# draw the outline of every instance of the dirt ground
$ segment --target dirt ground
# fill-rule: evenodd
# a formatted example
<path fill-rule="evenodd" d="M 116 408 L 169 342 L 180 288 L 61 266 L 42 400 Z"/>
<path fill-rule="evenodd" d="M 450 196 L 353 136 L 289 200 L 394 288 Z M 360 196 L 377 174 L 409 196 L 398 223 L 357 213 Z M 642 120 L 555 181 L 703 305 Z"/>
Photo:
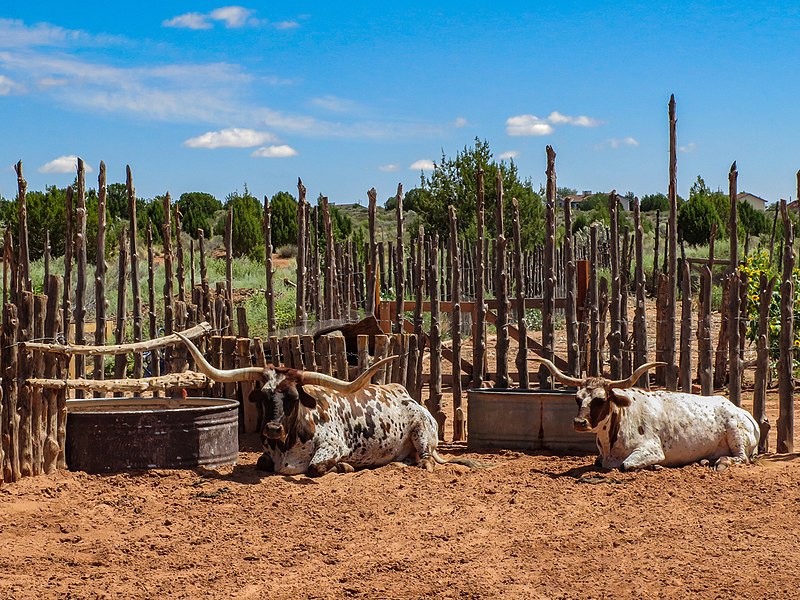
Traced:
<path fill-rule="evenodd" d="M 398 464 L 344 475 L 330 474 L 318 479 L 267 475 L 253 469 L 258 453 L 249 437 L 237 466 L 213 471 L 158 471 L 100 476 L 68 472 L 25 480 L 0 488 L 0 598 L 785 598 L 796 597 L 796 575 L 800 570 L 800 463 L 795 456 L 766 456 L 752 466 L 734 466 L 721 473 L 699 466 L 627 474 L 594 470 L 592 457 L 562 457 L 512 452 L 473 455 L 496 465 L 482 472 L 455 465 L 441 466 L 433 473 Z M 462 448 L 448 446 L 447 454 L 462 454 Z"/>
<path fill-rule="evenodd" d="M 0 598 L 387 598 L 797 598 L 796 574 L 800 571 L 800 465 L 797 455 L 765 455 L 754 465 L 735 465 L 720 473 L 699 465 L 635 473 L 604 472 L 593 467 L 593 456 L 564 456 L 506 451 L 468 453 L 464 445 L 448 444 L 441 449 L 446 456 L 465 455 L 492 463 L 493 469 L 473 471 L 458 465 L 439 466 L 434 473 L 401 464 L 316 479 L 263 474 L 254 468 L 260 452 L 254 435 L 243 436 L 238 465 L 217 470 L 164 470 L 100 476 L 64 471 L 0 487 Z M 770 421 L 777 422 L 777 396 L 773 390 L 768 403 Z M 752 390 L 745 390 L 746 408 L 751 408 Z M 769 447 L 776 448 L 774 426 Z M 446 396 L 445 413 L 453 414 Z"/>

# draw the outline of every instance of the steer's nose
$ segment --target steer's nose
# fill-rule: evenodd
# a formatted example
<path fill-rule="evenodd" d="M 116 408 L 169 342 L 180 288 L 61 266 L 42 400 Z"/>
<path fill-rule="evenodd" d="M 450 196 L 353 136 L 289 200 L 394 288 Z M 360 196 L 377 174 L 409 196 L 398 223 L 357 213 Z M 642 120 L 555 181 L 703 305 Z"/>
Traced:
<path fill-rule="evenodd" d="M 282 437 L 282 432 L 283 428 L 280 423 L 268 423 L 265 428 L 266 436 L 271 439 L 278 439 Z"/>
<path fill-rule="evenodd" d="M 580 431 L 585 431 L 590 429 L 590 424 L 586 418 L 575 417 L 573 421 L 573 426 L 575 430 Z"/>

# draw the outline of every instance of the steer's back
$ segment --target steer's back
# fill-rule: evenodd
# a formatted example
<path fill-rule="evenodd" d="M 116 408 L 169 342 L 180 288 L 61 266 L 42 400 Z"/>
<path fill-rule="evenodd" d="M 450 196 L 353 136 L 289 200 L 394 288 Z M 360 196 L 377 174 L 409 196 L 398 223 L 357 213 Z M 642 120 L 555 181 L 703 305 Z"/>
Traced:
<path fill-rule="evenodd" d="M 410 397 L 404 387 L 398 384 L 384 385 L 369 385 L 353 394 L 343 394 L 316 386 L 304 386 L 305 391 L 316 398 L 327 397 L 328 410 L 318 411 L 315 417 L 316 426 L 315 445 L 331 444 L 344 449 L 345 461 L 355 467 L 378 466 L 407 458 L 414 450 L 412 435 L 436 435 L 436 424 L 429 412 Z"/>
<path fill-rule="evenodd" d="M 722 396 L 703 396 L 674 392 L 650 392 L 626 390 L 633 404 L 625 410 L 629 417 L 626 427 L 629 435 L 640 443 L 660 442 L 665 458 L 662 464 L 669 466 L 683 465 L 704 458 L 714 459 L 734 453 L 735 449 L 730 447 L 730 441 L 737 433 L 745 442 L 745 448 L 748 458 L 755 453 L 759 436 L 759 428 L 751 415 Z"/>

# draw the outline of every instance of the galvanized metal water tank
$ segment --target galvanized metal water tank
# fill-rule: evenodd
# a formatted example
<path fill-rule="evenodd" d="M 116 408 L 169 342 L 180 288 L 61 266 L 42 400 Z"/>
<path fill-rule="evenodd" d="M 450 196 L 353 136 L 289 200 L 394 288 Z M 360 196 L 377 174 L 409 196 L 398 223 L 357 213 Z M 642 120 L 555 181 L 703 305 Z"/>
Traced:
<path fill-rule="evenodd" d="M 576 452 L 580 453 L 597 452 L 596 437 L 593 433 L 581 433 L 574 431 L 572 423 L 577 411 L 575 391 L 557 390 L 485 388 L 467 390 L 468 446 L 472 449 L 491 447 L 524 450 L 546 450 L 562 453 Z"/>
<path fill-rule="evenodd" d="M 100 473 L 157 468 L 190 468 L 199 466 L 212 467 L 236 463 L 238 456 L 238 401 L 226 399 L 190 397 L 178 400 L 159 398 L 97 398 L 68 401 L 66 460 L 69 469 Z"/>

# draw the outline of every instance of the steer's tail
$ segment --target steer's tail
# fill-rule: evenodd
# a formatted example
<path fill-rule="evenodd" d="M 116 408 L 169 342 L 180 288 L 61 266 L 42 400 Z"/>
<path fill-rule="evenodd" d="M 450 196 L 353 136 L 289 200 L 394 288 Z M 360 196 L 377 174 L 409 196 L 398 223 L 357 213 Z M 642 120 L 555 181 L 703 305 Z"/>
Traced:
<path fill-rule="evenodd" d="M 437 464 L 458 464 L 466 466 L 473 469 L 488 469 L 493 467 L 493 464 L 477 460 L 457 457 L 448 460 L 440 456 L 437 451 L 433 451 L 431 455 Z"/>

